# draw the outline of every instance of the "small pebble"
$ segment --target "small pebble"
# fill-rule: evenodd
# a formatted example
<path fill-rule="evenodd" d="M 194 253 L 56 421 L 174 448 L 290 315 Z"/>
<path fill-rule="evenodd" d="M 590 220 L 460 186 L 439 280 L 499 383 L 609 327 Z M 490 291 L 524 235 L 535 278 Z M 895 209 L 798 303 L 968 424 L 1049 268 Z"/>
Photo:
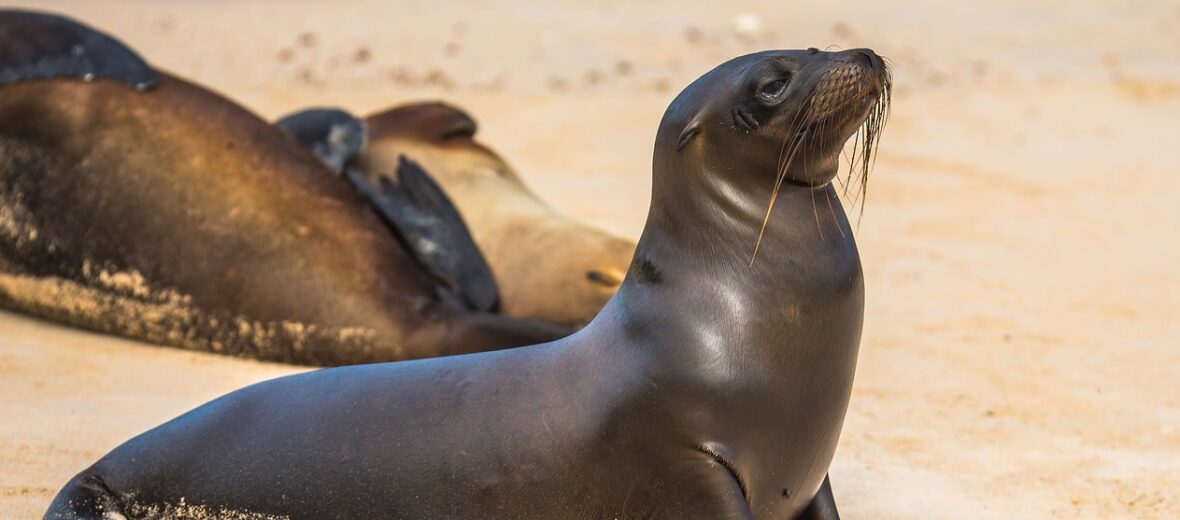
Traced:
<path fill-rule="evenodd" d="M 762 20 L 758 15 L 751 13 L 742 13 L 735 18 L 734 23 L 735 28 L 738 34 L 745 36 L 753 36 L 762 30 Z"/>
<path fill-rule="evenodd" d="M 303 32 L 298 35 L 297 40 L 298 44 L 305 47 L 311 47 L 315 46 L 316 42 L 316 34 L 309 32 Z"/>

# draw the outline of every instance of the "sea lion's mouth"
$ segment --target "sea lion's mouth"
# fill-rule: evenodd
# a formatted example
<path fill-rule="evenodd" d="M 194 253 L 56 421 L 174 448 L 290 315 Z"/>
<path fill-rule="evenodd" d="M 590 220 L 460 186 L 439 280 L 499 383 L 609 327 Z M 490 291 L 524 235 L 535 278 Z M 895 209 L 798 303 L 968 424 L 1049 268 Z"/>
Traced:
<path fill-rule="evenodd" d="M 861 52 L 867 58 L 853 62 L 842 62 L 825 72 L 805 102 L 802 111 L 802 120 L 792 139 L 796 147 L 801 148 L 805 156 L 837 153 L 848 144 L 852 143 L 852 151 L 847 155 L 849 174 L 841 183 L 846 191 L 852 182 L 852 172 L 859 172 L 862 190 L 883 127 L 888 117 L 891 94 L 891 77 L 889 69 L 881 58 L 869 52 Z M 827 179 L 815 185 L 825 184 L 832 179 Z"/>
<path fill-rule="evenodd" d="M 825 180 L 813 183 L 806 180 L 792 178 L 788 176 L 783 179 L 781 187 L 785 187 L 805 189 L 813 189 L 825 186 L 831 182 L 830 180 Z"/>
<path fill-rule="evenodd" d="M 808 147 L 804 152 L 817 153 L 828 153 L 833 149 L 844 144 L 849 138 L 849 134 L 866 123 L 877 100 L 877 95 L 858 95 L 853 98 L 845 101 L 838 111 L 831 112 L 825 117 L 805 120 L 793 138 L 804 141 L 799 144 Z"/>

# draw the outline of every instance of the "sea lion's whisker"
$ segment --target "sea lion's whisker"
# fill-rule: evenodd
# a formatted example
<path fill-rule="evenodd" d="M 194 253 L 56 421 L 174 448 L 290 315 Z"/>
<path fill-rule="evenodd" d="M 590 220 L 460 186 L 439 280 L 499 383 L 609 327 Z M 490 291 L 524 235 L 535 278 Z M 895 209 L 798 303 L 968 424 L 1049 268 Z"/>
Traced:
<path fill-rule="evenodd" d="M 885 78 L 882 82 L 882 88 L 870 108 L 865 120 L 858 129 L 856 138 L 854 142 L 854 157 L 860 161 L 850 161 L 849 168 L 848 180 L 845 184 L 845 197 L 852 188 L 853 172 L 859 173 L 856 194 L 851 202 L 855 206 L 859 204 L 858 227 L 866 207 L 868 175 L 875 164 L 876 156 L 875 151 L 879 144 L 883 127 L 888 117 L 888 112 L 890 105 L 891 78 L 887 69 Z M 860 151 L 858 155 L 856 148 Z"/>
<path fill-rule="evenodd" d="M 749 265 L 751 267 L 756 259 L 767 225 L 783 180 L 788 169 L 800 147 L 802 142 L 808 135 L 806 128 L 797 139 L 797 143 L 792 148 L 788 156 L 786 164 L 783 169 L 783 173 L 779 177 L 772 192 L 768 205 L 755 245 L 754 250 Z"/>
<path fill-rule="evenodd" d="M 857 190 L 851 202 L 854 206 L 861 202 L 860 208 L 863 212 L 863 201 L 862 197 L 865 192 L 867 177 L 866 171 L 870 162 L 872 155 L 872 148 L 875 137 L 875 132 L 873 124 L 873 114 L 870 110 L 870 114 L 862 125 L 865 133 L 864 140 L 860 144 L 863 148 L 861 156 L 861 162 L 856 169 L 850 169 L 850 179 L 853 172 L 859 171 Z"/>
<path fill-rule="evenodd" d="M 764 218 L 754 248 L 749 265 L 751 268 L 759 252 L 762 239 L 779 192 L 795 156 L 799 150 L 809 133 L 807 126 L 807 115 L 810 111 L 814 91 L 804 101 L 801 108 L 796 114 L 788 128 L 788 136 L 780 148 L 779 161 L 776 178 Z M 787 150 L 787 156 L 784 163 L 783 159 L 783 150 Z"/>
<path fill-rule="evenodd" d="M 824 195 L 828 205 L 830 214 L 833 219 L 833 221 L 842 237 L 846 237 L 838 218 L 835 213 L 834 206 L 831 200 L 831 196 L 825 191 Z"/>
<path fill-rule="evenodd" d="M 886 68 L 885 77 L 882 83 L 881 92 L 874 103 L 869 116 L 862 126 L 865 132 L 865 138 L 862 144 L 864 148 L 860 173 L 860 193 L 857 198 L 860 204 L 857 222 L 858 228 L 863 217 L 867 200 L 867 187 L 870 170 L 874 167 L 877 156 L 875 152 L 879 145 L 883 129 L 889 117 L 891 105 L 891 91 L 892 83 L 890 71 Z"/>
<path fill-rule="evenodd" d="M 812 189 L 809 190 L 810 198 L 816 225 L 821 241 L 825 241 L 825 237 L 823 233 L 821 224 L 819 219 L 817 206 L 815 200 L 815 192 L 818 190 Z"/>
<path fill-rule="evenodd" d="M 826 241 L 819 218 L 817 206 L 815 200 L 815 195 L 816 189 L 812 188 L 809 193 L 817 230 L 821 241 Z M 823 136 L 827 128 L 827 124 L 830 118 L 826 117 L 820 123 L 818 135 Z M 804 178 L 810 177 L 806 170 L 810 160 L 805 160 L 804 165 Z M 814 141 L 812 146 L 808 148 L 807 155 L 807 159 L 811 159 L 811 153 L 814 149 Z"/>
<path fill-rule="evenodd" d="M 850 101 L 846 101 L 816 120 L 813 113 L 814 106 L 810 103 L 815 93 L 813 92 L 809 98 L 805 110 L 799 111 L 804 117 L 802 124 L 807 129 L 816 128 L 815 135 L 824 136 L 828 125 L 834 118 Z M 822 140 L 808 139 L 805 144 L 801 138 L 798 147 L 804 147 L 804 179 L 809 178 L 809 174 L 806 170 L 813 152 L 822 144 Z M 755 256 L 751 258 L 751 267 L 754 260 L 773 206 L 773 197 L 777 195 L 778 189 L 787 172 L 785 167 L 780 175 L 780 182 L 776 184 L 776 188 L 772 198 L 772 203 L 768 210 L 755 247 Z M 825 240 L 818 214 L 818 210 L 815 200 L 815 190 L 811 189 L 809 193 L 816 224 L 821 240 Z M 807 137 L 813 136 L 808 132 Z"/>
<path fill-rule="evenodd" d="M 800 133 L 802 128 L 796 125 L 800 123 L 800 119 L 810 108 L 810 103 L 813 95 L 809 95 L 804 101 L 801 109 L 797 113 L 788 127 L 788 133 L 780 149 L 776 170 L 778 174 L 776 178 L 776 189 L 786 172 L 786 165 L 784 162 L 784 152 L 787 148 L 788 143 L 794 146 L 804 137 Z"/>
<path fill-rule="evenodd" d="M 814 92 L 811 92 L 801 105 L 801 109 L 797 112 L 788 127 L 788 136 L 784 141 L 784 145 L 780 150 L 779 161 L 777 165 L 778 175 L 776 179 L 776 190 L 778 185 L 782 182 L 782 178 L 786 173 L 787 169 L 783 161 L 783 150 L 788 143 L 795 143 L 796 147 L 804 136 L 800 134 L 804 129 L 806 118 L 811 109 L 814 96 Z"/>
<path fill-rule="evenodd" d="M 849 165 L 849 177 L 854 168 L 858 157 L 859 142 L 862 137 L 861 127 L 858 127 L 853 137 L 851 147 L 851 155 L 849 155 L 848 146 L 845 146 L 842 150 L 842 154 Z M 847 193 L 848 183 L 841 179 L 838 174 L 835 178 L 840 184 L 843 190 L 845 196 Z"/>
<path fill-rule="evenodd" d="M 857 129 L 852 146 L 852 157 L 849 163 L 849 168 L 848 173 L 844 181 L 842 181 L 842 195 L 846 197 L 852 181 L 852 175 L 856 168 L 856 162 L 858 159 L 863 160 L 863 156 L 858 153 L 862 142 L 865 137 L 864 126 L 862 125 Z"/>

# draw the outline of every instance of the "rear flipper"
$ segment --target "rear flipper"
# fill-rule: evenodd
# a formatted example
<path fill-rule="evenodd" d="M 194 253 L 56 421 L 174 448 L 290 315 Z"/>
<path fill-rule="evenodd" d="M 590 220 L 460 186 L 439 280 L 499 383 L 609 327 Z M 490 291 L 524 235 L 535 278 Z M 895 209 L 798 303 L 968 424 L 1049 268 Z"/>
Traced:
<path fill-rule="evenodd" d="M 830 482 L 830 477 L 826 476 L 819 490 L 809 506 L 798 516 L 796 520 L 839 520 L 839 515 L 835 503 Z"/>
<path fill-rule="evenodd" d="M 123 520 L 127 518 L 121 509 L 117 497 L 98 476 L 84 472 L 72 479 L 57 495 L 42 520 L 64 520 L 68 519 L 89 520 Z"/>
<path fill-rule="evenodd" d="M 345 176 L 404 241 L 414 255 L 430 272 L 464 300 L 467 306 L 473 310 L 488 312 L 496 310 L 498 303 L 498 292 L 491 269 L 476 245 L 458 211 L 443 191 L 418 164 L 402 156 L 399 160 L 395 183 L 382 175 L 380 188 L 374 186 L 360 173 L 350 168 L 345 168 Z"/>
<path fill-rule="evenodd" d="M 348 163 L 362 152 L 367 138 L 367 129 L 364 122 L 345 111 L 338 109 L 317 108 L 309 109 L 285 116 L 276 122 L 275 126 L 294 137 L 305 147 L 309 149 L 335 173 L 342 174 Z"/>
<path fill-rule="evenodd" d="M 126 46 L 110 36 L 75 21 L 55 15 L 15 10 L 0 10 L 0 86 L 30 80 L 67 77 L 88 80 L 107 78 L 122 82 L 141 90 L 151 88 L 157 81 L 156 72 L 141 58 Z"/>

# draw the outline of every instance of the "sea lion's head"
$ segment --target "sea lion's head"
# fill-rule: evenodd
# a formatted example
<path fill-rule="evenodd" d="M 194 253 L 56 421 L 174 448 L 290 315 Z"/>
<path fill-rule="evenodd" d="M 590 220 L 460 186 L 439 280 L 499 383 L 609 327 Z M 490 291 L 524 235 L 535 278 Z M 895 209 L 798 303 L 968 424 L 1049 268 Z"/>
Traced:
<path fill-rule="evenodd" d="M 720 65 L 688 86 L 672 103 L 662 121 L 657 142 L 657 160 L 678 157 L 675 161 L 703 162 L 707 170 L 774 178 L 784 183 L 802 186 L 821 186 L 836 178 L 839 154 L 846 142 L 860 130 L 857 142 L 865 145 L 861 154 L 871 153 L 887 114 L 891 80 L 889 70 L 882 58 L 868 48 L 829 53 L 813 49 L 767 51 L 739 57 Z M 871 157 L 856 158 L 866 168 Z M 677 153 L 668 153 L 660 147 L 677 149 Z"/>
<path fill-rule="evenodd" d="M 500 190 L 514 187 L 518 191 L 527 191 L 517 174 L 493 151 L 475 138 L 478 126 L 475 120 L 462 110 L 442 102 L 425 102 L 399 106 L 368 116 L 365 121 L 368 131 L 369 143 L 359 162 L 366 171 L 392 171 L 401 154 L 421 163 L 449 192 L 473 185 L 485 190 Z M 463 202 L 457 201 L 462 211 Z"/>
<path fill-rule="evenodd" d="M 577 327 L 589 321 L 607 301 L 622 282 L 634 250 L 634 243 L 561 215 L 536 197 L 507 162 L 476 138 L 477 125 L 473 118 L 458 108 L 443 103 L 431 102 L 401 106 L 367 117 L 369 142 L 357 165 L 369 176 L 385 174 L 394 170 L 402 154 L 419 163 L 444 188 L 462 214 L 474 238 L 490 264 L 500 287 L 501 312 L 510 316 L 540 319 Z"/>

